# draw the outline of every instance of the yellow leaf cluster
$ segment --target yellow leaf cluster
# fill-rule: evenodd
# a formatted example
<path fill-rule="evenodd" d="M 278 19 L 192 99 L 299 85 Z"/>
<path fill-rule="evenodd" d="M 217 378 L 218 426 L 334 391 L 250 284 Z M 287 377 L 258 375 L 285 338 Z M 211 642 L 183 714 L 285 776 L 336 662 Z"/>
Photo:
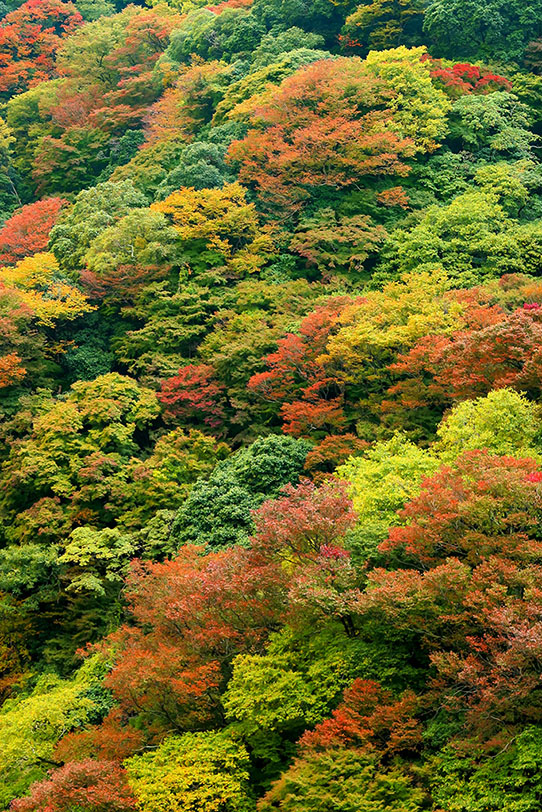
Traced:
<path fill-rule="evenodd" d="M 72 320 L 84 313 L 95 309 L 87 300 L 84 294 L 61 276 L 56 258 L 51 253 L 40 253 L 21 260 L 15 267 L 8 267 L 0 269 L 0 280 L 6 287 L 14 289 L 17 293 L 17 298 L 31 310 L 38 324 L 51 327 L 60 319 Z"/>

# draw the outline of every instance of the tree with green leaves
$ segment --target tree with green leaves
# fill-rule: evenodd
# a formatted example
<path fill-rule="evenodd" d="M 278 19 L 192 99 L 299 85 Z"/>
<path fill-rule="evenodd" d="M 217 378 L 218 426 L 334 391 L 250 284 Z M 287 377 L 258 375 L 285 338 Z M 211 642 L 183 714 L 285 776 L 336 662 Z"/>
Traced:
<path fill-rule="evenodd" d="M 150 812 L 182 808 L 206 810 L 210 812 L 252 812 L 255 808 L 249 785 L 249 759 L 247 751 L 241 743 L 226 732 L 187 733 L 179 737 L 169 737 L 153 752 L 133 757 L 126 762 L 128 779 L 141 807 Z"/>
<path fill-rule="evenodd" d="M 439 55 L 455 58 L 473 57 L 494 59 L 511 62 L 521 62 L 527 43 L 541 35 L 540 22 L 540 14 L 542 10 L 538 0 L 526 4 L 518 0 L 513 0 L 509 3 L 501 0 L 491 0 L 484 2 L 477 0 L 431 0 L 428 4 L 425 15 L 424 28 L 425 33 Z"/>
<path fill-rule="evenodd" d="M 120 183 L 105 182 L 80 192 L 76 197 L 72 206 L 65 212 L 51 232 L 49 245 L 62 267 L 73 272 L 82 270 L 85 254 L 99 234 L 134 209 L 140 209 L 148 203 L 146 197 L 135 189 L 130 181 L 118 182 Z"/>
<path fill-rule="evenodd" d="M 60 766 L 55 760 L 54 749 L 59 739 L 68 732 L 100 720 L 110 707 L 108 692 L 100 687 L 107 670 L 106 662 L 98 655 L 88 660 L 75 674 L 72 678 L 63 680 L 51 674 L 41 676 L 32 689 L 6 701 L 0 710 L 0 803 L 6 807 L 15 796 L 24 794 L 32 782 L 44 776 L 51 767 Z"/>
<path fill-rule="evenodd" d="M 217 465 L 209 479 L 197 482 L 178 512 L 172 527 L 172 536 L 180 544 L 192 543 L 203 544 L 212 548 L 247 542 L 254 527 L 251 512 L 266 499 L 278 494 L 280 488 L 288 483 L 295 483 L 303 471 L 303 467 L 310 445 L 307 441 L 271 435 L 265 438 L 261 438 Z"/>

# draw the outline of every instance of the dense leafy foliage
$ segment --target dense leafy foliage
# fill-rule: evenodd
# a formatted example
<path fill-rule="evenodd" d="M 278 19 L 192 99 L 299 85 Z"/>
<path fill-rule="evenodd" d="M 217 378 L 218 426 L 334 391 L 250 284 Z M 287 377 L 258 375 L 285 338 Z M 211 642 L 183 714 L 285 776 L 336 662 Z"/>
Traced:
<path fill-rule="evenodd" d="M 542 163 L 542 0 L 152 0 L 3 0 L 0 11 L 0 809 L 24 812 L 539 812 L 542 804 Z"/>

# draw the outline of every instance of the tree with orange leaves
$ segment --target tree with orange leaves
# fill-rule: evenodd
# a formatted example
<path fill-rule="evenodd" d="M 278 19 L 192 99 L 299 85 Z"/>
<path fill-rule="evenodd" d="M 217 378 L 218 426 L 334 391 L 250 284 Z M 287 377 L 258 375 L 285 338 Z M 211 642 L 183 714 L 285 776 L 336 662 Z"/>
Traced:
<path fill-rule="evenodd" d="M 52 78 L 56 75 L 55 55 L 65 37 L 74 32 L 83 22 L 82 16 L 71 2 L 62 2 L 62 0 L 28 0 L 22 6 L 6 15 L 0 24 L 0 94 L 4 99 L 42 81 Z"/>
<path fill-rule="evenodd" d="M 372 55 L 365 61 L 355 58 L 323 59 L 301 69 L 283 81 L 280 87 L 252 100 L 252 127 L 244 140 L 234 142 L 230 148 L 230 159 L 240 166 L 240 180 L 255 188 L 264 205 L 296 210 L 317 189 L 350 188 L 358 186 L 371 177 L 404 176 L 409 172 L 407 160 L 420 151 L 432 151 L 445 131 L 445 117 L 449 103 L 442 92 L 432 86 L 428 68 L 422 61 L 423 49 L 398 49 Z M 424 109 L 423 126 L 420 128 L 420 104 Z"/>
<path fill-rule="evenodd" d="M 128 581 L 128 595 L 133 621 L 108 637 L 105 646 L 115 651 L 115 663 L 107 682 L 127 718 L 140 715 L 148 721 L 148 733 L 160 736 L 172 728 L 178 731 L 197 728 L 220 716 L 219 693 L 228 672 L 228 665 L 239 651 L 259 651 L 278 619 L 284 598 L 284 576 L 275 565 L 241 547 L 230 548 L 204 556 L 202 547 L 184 546 L 174 559 L 161 564 L 141 563 L 134 565 Z"/>
<path fill-rule="evenodd" d="M 262 200 L 284 208 L 299 208 L 312 189 L 320 187 L 348 187 L 365 177 L 391 174 L 406 175 L 409 171 L 404 159 L 414 154 L 415 150 L 412 140 L 398 136 L 390 127 L 391 115 L 384 104 L 392 95 L 379 80 L 367 74 L 360 59 L 321 60 L 306 67 L 284 80 L 278 89 L 262 104 L 255 100 L 253 122 L 258 125 L 250 130 L 245 139 L 233 143 L 229 153 L 232 160 L 240 165 L 240 181 L 253 185 Z"/>
<path fill-rule="evenodd" d="M 62 209 L 67 202 L 58 197 L 44 199 L 24 206 L 10 217 L 0 231 L 0 264 L 12 265 L 27 256 L 44 251 L 47 247 L 49 234 L 56 222 Z"/>

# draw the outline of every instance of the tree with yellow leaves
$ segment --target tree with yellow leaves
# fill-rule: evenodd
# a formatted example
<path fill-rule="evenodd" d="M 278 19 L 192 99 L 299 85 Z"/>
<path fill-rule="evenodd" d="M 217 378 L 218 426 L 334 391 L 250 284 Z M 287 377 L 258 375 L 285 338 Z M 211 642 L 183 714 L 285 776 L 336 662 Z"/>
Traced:
<path fill-rule="evenodd" d="M 226 184 L 222 189 L 204 189 L 184 188 L 169 195 L 165 200 L 152 205 L 151 210 L 165 214 L 170 218 L 180 238 L 185 265 L 188 272 L 200 275 L 206 273 L 228 278 L 239 278 L 258 271 L 274 250 L 270 227 L 261 227 L 254 205 L 246 202 L 245 190 L 239 183 Z"/>
<path fill-rule="evenodd" d="M 22 260 L 14 267 L 0 269 L 0 280 L 6 288 L 13 288 L 17 293 L 17 297 L 23 305 L 29 308 L 39 325 L 53 327 L 57 321 L 62 319 L 71 320 L 93 309 L 82 292 L 69 282 L 61 275 L 56 258 L 51 253 L 40 253 Z"/>

